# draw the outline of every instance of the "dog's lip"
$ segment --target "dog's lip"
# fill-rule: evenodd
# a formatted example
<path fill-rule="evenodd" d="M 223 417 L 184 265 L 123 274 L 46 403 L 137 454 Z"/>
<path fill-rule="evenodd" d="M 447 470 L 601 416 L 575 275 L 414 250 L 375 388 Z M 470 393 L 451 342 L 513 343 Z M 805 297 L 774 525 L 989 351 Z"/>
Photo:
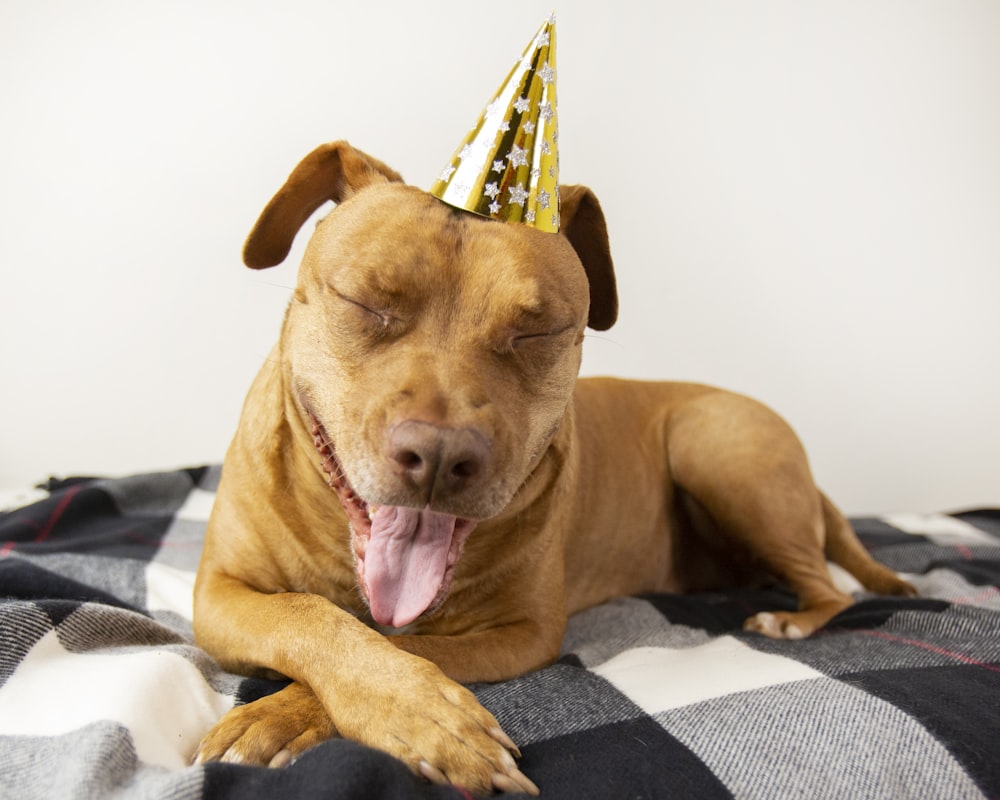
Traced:
<path fill-rule="evenodd" d="M 314 439 L 314 445 L 322 460 L 322 467 L 327 477 L 328 484 L 336 493 L 348 516 L 353 531 L 369 535 L 371 526 L 369 515 L 369 505 L 353 488 L 347 478 L 342 466 L 336 456 L 333 444 L 326 430 L 313 413 L 307 410 Z"/>

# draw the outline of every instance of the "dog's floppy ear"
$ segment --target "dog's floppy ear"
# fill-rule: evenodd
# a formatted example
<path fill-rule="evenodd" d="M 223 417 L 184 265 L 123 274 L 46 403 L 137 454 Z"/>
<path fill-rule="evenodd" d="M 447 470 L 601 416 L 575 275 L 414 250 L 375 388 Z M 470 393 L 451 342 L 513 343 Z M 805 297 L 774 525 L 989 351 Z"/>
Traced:
<path fill-rule="evenodd" d="M 596 196 L 588 187 L 576 185 L 565 185 L 560 187 L 561 203 L 560 209 L 561 231 L 569 240 L 583 264 L 590 286 L 590 304 L 588 326 L 595 330 L 607 330 L 616 322 L 618 311 L 618 300 L 615 276 L 604 215 Z"/>
<path fill-rule="evenodd" d="M 277 265 L 285 259 L 299 229 L 315 210 L 328 200 L 338 203 L 350 197 L 367 186 L 379 182 L 402 182 L 402 177 L 383 163 L 350 146 L 346 141 L 336 141 L 318 147 L 306 156 L 295 168 L 284 184 L 267 205 L 256 222 L 244 245 L 243 256 L 244 263 L 251 268 L 260 269 Z"/>

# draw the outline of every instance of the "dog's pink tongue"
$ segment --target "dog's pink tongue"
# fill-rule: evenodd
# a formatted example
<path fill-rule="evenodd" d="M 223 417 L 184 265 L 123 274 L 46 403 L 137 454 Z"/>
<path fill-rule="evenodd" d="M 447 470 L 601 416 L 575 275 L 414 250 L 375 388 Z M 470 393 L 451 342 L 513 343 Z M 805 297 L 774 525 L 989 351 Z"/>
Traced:
<path fill-rule="evenodd" d="M 370 608 L 374 619 L 380 624 L 400 627 L 410 623 L 426 610 L 437 596 L 443 584 L 457 521 L 456 517 L 435 512 L 427 508 L 422 510 L 400 507 L 382 506 L 377 508 L 372 520 L 371 535 L 365 551 L 365 580 Z"/>

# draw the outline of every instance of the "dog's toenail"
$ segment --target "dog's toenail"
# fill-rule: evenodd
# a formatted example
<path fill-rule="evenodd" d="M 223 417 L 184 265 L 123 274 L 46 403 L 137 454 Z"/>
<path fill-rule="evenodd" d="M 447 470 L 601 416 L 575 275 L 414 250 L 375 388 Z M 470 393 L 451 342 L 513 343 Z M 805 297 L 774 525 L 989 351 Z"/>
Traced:
<path fill-rule="evenodd" d="M 290 765 L 294 760 L 293 754 L 290 750 L 284 749 L 276 754 L 270 761 L 267 766 L 270 768 L 280 768 Z"/>

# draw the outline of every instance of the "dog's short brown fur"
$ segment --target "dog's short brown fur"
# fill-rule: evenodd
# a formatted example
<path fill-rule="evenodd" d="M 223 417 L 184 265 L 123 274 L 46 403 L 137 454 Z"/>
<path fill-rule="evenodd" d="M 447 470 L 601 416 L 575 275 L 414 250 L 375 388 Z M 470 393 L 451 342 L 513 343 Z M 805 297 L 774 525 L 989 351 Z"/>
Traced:
<path fill-rule="evenodd" d="M 701 385 L 577 379 L 585 326 L 606 330 L 618 315 L 615 284 L 603 215 L 594 195 L 582 186 L 562 189 L 562 234 L 555 235 L 458 212 L 412 186 L 383 164 L 340 142 L 320 147 L 303 160 L 261 215 L 245 246 L 246 264 L 260 269 L 283 261 L 300 226 L 327 199 L 338 203 L 311 237 L 279 342 L 255 380 L 226 460 L 195 589 L 196 638 L 228 670 L 286 676 L 294 681 L 279 693 L 233 710 L 204 738 L 197 758 L 281 764 L 324 738 L 341 735 L 388 751 L 431 780 L 457 782 L 475 791 L 535 788 L 515 765 L 516 746 L 460 682 L 503 680 L 543 666 L 558 655 L 567 615 L 616 596 L 648 592 L 681 592 L 744 583 L 768 574 L 798 594 L 800 611 L 757 614 L 745 626 L 770 637 L 807 636 L 853 602 L 831 583 L 825 558 L 838 562 L 876 593 L 911 594 L 912 588 L 866 555 L 841 514 L 814 485 L 805 454 L 789 426 L 770 410 L 745 397 Z"/>

